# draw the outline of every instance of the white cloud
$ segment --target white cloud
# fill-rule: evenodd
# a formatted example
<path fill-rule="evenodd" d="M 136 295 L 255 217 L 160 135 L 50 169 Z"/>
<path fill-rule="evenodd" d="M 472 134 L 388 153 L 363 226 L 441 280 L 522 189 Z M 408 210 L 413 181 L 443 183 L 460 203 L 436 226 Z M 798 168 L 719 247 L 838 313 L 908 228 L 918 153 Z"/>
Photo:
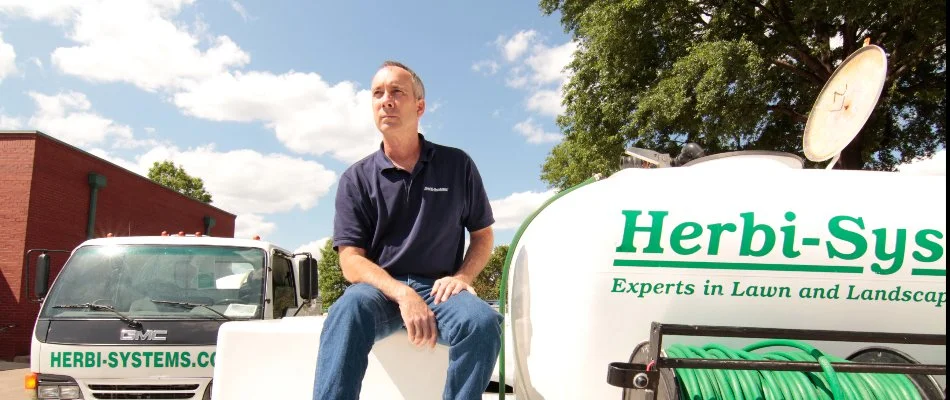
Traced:
<path fill-rule="evenodd" d="M 282 74 L 255 71 L 243 72 L 238 70 L 249 62 L 251 57 L 226 36 L 212 36 L 200 18 L 190 25 L 175 20 L 183 8 L 195 0 L 92 0 L 74 3 L 60 2 L 45 3 L 28 0 L 0 0 L 0 13 L 61 23 L 75 46 L 55 48 L 51 56 L 52 64 L 63 72 L 97 82 L 126 82 L 148 91 L 163 91 L 187 115 L 214 121 L 260 122 L 274 131 L 279 141 L 294 152 L 318 155 L 328 154 L 345 162 L 355 161 L 376 150 L 380 137 L 372 121 L 369 93 L 351 82 L 327 83 L 318 74 L 292 71 Z M 240 13 L 240 3 L 229 1 L 230 5 Z"/>
<path fill-rule="evenodd" d="M 252 238 L 255 236 L 259 236 L 266 241 L 266 236 L 276 231 L 276 224 L 272 222 L 268 222 L 262 217 L 255 214 L 248 213 L 244 214 L 240 214 L 236 216 L 234 238 Z"/>
<path fill-rule="evenodd" d="M 43 68 L 43 62 L 39 59 L 35 57 L 30 57 L 29 60 L 32 63 L 38 68 L 42 70 Z"/>
<path fill-rule="evenodd" d="M 71 91 L 59 93 L 55 95 L 47 95 L 35 92 L 27 93 L 36 102 L 36 110 L 34 114 L 29 120 L 28 124 L 31 129 L 36 129 L 73 145 L 81 147 L 103 142 L 108 138 L 114 141 L 114 146 L 130 147 L 135 145 L 130 127 L 116 123 L 112 120 L 101 116 L 91 111 L 92 105 L 83 93 Z"/>
<path fill-rule="evenodd" d="M 249 19 L 253 19 L 249 14 L 246 9 L 242 4 L 235 0 L 229 0 L 229 3 L 232 9 L 240 15 L 245 22 L 249 20 Z"/>
<path fill-rule="evenodd" d="M 509 75 L 506 79 L 506 85 L 513 88 L 524 88 L 528 85 L 529 77 L 523 73 L 525 68 L 521 66 L 515 66 L 510 69 Z"/>
<path fill-rule="evenodd" d="M 535 30 L 522 30 L 510 38 L 499 36 L 496 41 L 502 58 L 509 62 L 505 84 L 509 87 L 526 91 L 525 110 L 536 116 L 553 117 L 565 113 L 565 108 L 562 104 L 564 86 L 569 80 L 572 72 L 566 67 L 573 59 L 573 55 L 578 46 L 577 42 L 570 41 L 554 46 L 548 46 Z M 563 136 L 558 133 L 545 132 L 541 126 L 531 117 L 515 125 L 514 129 L 531 143 L 557 142 Z"/>
<path fill-rule="evenodd" d="M 21 16 L 37 20 L 48 20 L 58 24 L 62 24 L 76 16 L 79 8 L 86 4 L 91 3 L 91 1 L 76 0 L 0 0 L 0 13 L 15 16 Z"/>
<path fill-rule="evenodd" d="M 516 60 L 524 54 L 528 50 L 529 46 L 535 39 L 537 35 L 537 32 L 533 30 L 528 30 L 526 31 L 520 31 L 506 41 L 503 37 L 499 37 L 499 42 L 505 41 L 504 42 L 501 47 L 507 61 L 512 62 Z"/>
<path fill-rule="evenodd" d="M 323 248 L 330 239 L 330 237 L 325 237 L 304 244 L 294 250 L 294 253 L 310 252 L 316 260 L 320 260 L 321 258 Z"/>
<path fill-rule="evenodd" d="M 381 140 L 371 118 L 371 108 L 369 92 L 365 90 L 357 91 L 356 84 L 345 81 L 331 86 L 315 73 L 290 72 L 278 75 L 269 72 L 227 73 L 221 74 L 174 96 L 174 103 L 187 114 L 215 121 L 233 121 L 242 122 L 261 121 L 276 132 L 277 139 L 294 152 L 320 155 L 328 153 L 337 159 L 349 162 L 355 161 L 374 151 Z"/>
<path fill-rule="evenodd" d="M 530 116 L 527 120 L 517 123 L 513 129 L 526 138 L 529 143 L 537 144 L 555 142 L 561 140 L 562 136 L 560 133 L 555 133 L 545 132 L 542 127 L 534 122 Z"/>
<path fill-rule="evenodd" d="M 0 114 L 0 130 L 18 130 L 23 127 L 23 123 L 21 118 L 14 117 L 10 117 L 2 114 Z"/>
<path fill-rule="evenodd" d="M 199 20 L 191 33 L 185 25 L 173 20 L 185 5 L 190 5 L 195 0 L 102 0 L 68 3 L 57 1 L 6 0 L 8 4 L 0 5 L 0 10 L 10 14 L 60 23 L 68 27 L 68 36 L 77 46 L 56 48 L 51 55 L 52 63 L 62 72 L 96 82 L 128 82 L 146 90 L 171 89 L 190 85 L 249 62 L 250 57 L 225 35 L 203 40 L 203 25 Z"/>
<path fill-rule="evenodd" d="M 138 156 L 132 161 L 113 156 L 107 151 L 97 148 L 88 150 L 93 154 L 145 177 L 153 163 L 169 160 L 180 166 L 190 175 L 201 178 L 207 191 L 212 195 L 214 206 L 237 215 L 235 237 L 248 238 L 258 235 L 265 237 L 276 230 L 276 223 L 266 220 L 266 215 L 298 209 L 305 210 L 313 208 L 321 197 L 326 195 L 336 179 L 336 174 L 318 163 L 288 156 L 283 154 L 263 154 L 247 149 L 224 152 L 216 152 L 212 146 L 181 150 L 173 146 L 159 145 L 146 153 Z M 302 182 L 300 176 L 308 177 Z"/>
<path fill-rule="evenodd" d="M 566 67 L 573 58 L 573 54 L 577 47 L 577 42 L 570 41 L 552 48 L 539 42 L 530 49 L 530 55 L 520 63 L 510 68 L 506 83 L 509 87 L 518 88 L 528 87 L 537 90 L 546 85 L 555 84 L 559 87 L 563 85 L 569 80 L 571 73 Z"/>
<path fill-rule="evenodd" d="M 565 109 L 562 103 L 561 89 L 560 88 L 556 90 L 540 90 L 533 93 L 529 98 L 527 102 L 527 109 L 530 111 L 536 112 L 543 115 L 556 116 L 564 113 Z"/>
<path fill-rule="evenodd" d="M 535 46 L 530 57 L 526 59 L 525 63 L 532 70 L 531 81 L 542 84 L 566 82 L 570 76 L 570 71 L 565 69 L 572 59 L 577 46 L 576 42 L 571 41 L 555 47 L 549 47 L 542 45 Z"/>
<path fill-rule="evenodd" d="M 543 192 L 516 192 L 502 199 L 490 201 L 496 223 L 492 226 L 496 230 L 515 229 L 533 212 L 538 208 L 547 200 L 557 192 L 554 190 L 550 190 Z"/>
<path fill-rule="evenodd" d="M 147 176 L 147 169 L 143 170 L 133 161 L 126 160 L 112 155 L 108 150 L 96 147 L 85 149 L 90 153 L 96 156 L 132 172 L 137 173 L 143 176 Z"/>
<path fill-rule="evenodd" d="M 4 79 L 4 78 L 16 72 L 16 66 L 15 64 L 16 54 L 12 45 L 4 42 L 2 32 L 0 32 L 0 84 Z"/>
<path fill-rule="evenodd" d="M 935 153 L 930 159 L 921 159 L 913 161 L 909 163 L 903 164 L 898 167 L 899 172 L 917 175 L 927 175 L 946 176 L 946 149 L 935 152 Z"/>
<path fill-rule="evenodd" d="M 492 60 L 482 60 L 472 65 L 472 70 L 476 72 L 481 72 L 487 75 L 493 75 L 499 70 L 500 66 L 498 63 Z"/>
<path fill-rule="evenodd" d="M 288 211 L 295 209 L 308 210 L 316 205 L 320 197 L 325 196 L 336 179 L 336 174 L 317 162 L 309 161 L 282 154 L 262 154 L 250 149 L 217 152 L 212 145 L 185 150 L 180 150 L 174 147 L 159 146 L 138 157 L 135 172 L 145 175 L 154 162 L 170 160 L 181 166 L 191 175 L 199 177 L 204 181 L 205 187 L 212 195 L 214 205 L 236 214 L 267 214 Z M 301 176 L 307 177 L 304 185 L 300 179 Z"/>

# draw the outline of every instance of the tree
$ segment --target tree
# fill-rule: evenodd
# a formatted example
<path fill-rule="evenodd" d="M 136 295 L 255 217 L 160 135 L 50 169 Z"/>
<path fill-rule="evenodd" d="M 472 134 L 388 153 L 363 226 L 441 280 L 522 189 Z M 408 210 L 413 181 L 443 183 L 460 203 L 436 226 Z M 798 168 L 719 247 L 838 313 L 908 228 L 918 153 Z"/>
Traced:
<path fill-rule="evenodd" d="M 331 305 L 342 295 L 345 289 L 349 286 L 349 282 L 343 277 L 339 262 L 339 257 L 337 253 L 333 248 L 332 240 L 327 240 L 321 252 L 321 256 L 318 265 L 320 297 L 324 311 L 328 310 Z"/>
<path fill-rule="evenodd" d="M 186 172 L 181 166 L 177 166 L 172 162 L 167 160 L 160 163 L 155 161 L 148 172 L 148 178 L 162 185 L 178 192 L 184 195 L 205 203 L 212 203 L 212 197 L 206 190 L 202 179 L 197 177 L 193 177 Z"/>
<path fill-rule="evenodd" d="M 542 168 L 542 179 L 559 188 L 571 187 L 597 173 L 609 173 L 618 169 L 620 156 L 626 146 L 643 147 L 675 155 L 685 142 L 696 142 L 710 154 L 725 151 L 760 149 L 802 153 L 802 135 L 807 115 L 821 88 L 842 60 L 861 47 L 866 38 L 888 53 L 888 71 L 881 99 L 859 136 L 843 152 L 838 168 L 892 170 L 901 163 L 932 154 L 946 145 L 946 2 L 929 0 L 867 1 L 675 0 L 670 1 L 540 0 L 543 13 L 560 12 L 562 25 L 580 45 L 569 67 L 574 73 L 564 89 L 565 114 L 557 119 L 566 139 L 552 149 Z"/>
<path fill-rule="evenodd" d="M 508 245 L 499 245 L 494 248 L 486 266 L 478 276 L 472 286 L 474 287 L 480 298 L 487 300 L 497 300 L 499 295 L 502 271 L 509 247 Z"/>

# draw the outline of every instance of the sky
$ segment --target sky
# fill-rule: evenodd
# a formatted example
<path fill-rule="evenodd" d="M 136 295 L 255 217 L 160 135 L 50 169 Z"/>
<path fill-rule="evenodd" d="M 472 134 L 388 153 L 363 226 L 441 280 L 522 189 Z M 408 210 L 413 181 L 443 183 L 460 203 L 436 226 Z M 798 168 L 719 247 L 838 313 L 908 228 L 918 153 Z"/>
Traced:
<path fill-rule="evenodd" d="M 144 176 L 153 162 L 171 160 L 203 180 L 215 206 L 237 215 L 235 237 L 259 236 L 293 251 L 317 251 L 332 233 L 333 203 L 338 179 L 347 166 L 378 149 L 381 138 L 372 121 L 368 88 L 373 75 L 384 60 L 397 60 L 413 68 L 425 82 L 427 109 L 420 122 L 427 140 L 465 150 L 478 166 L 495 214 L 495 245 L 508 244 L 521 221 L 554 193 L 538 176 L 546 155 L 562 138 L 554 118 L 563 111 L 561 89 L 571 75 L 566 66 L 577 46 L 560 26 L 559 15 L 544 16 L 533 1 L 428 2 L 406 1 L 382 5 L 372 1 L 235 0 L 0 0 L 0 129 L 38 130 Z M 945 150 L 933 159 L 902 167 L 905 172 L 945 174 Z"/>
<path fill-rule="evenodd" d="M 538 177 L 546 154 L 561 138 L 554 117 L 562 110 L 560 88 L 570 75 L 564 70 L 576 46 L 559 25 L 559 15 L 543 16 L 535 2 L 486 1 L 477 3 L 408 1 L 384 6 L 369 1 L 133 0 L 60 1 L 0 0 L 0 129 L 36 129 L 144 176 L 153 162 L 170 159 L 204 181 L 215 206 L 237 215 L 235 237 L 259 236 L 291 250 L 315 249 L 332 234 L 333 203 L 338 179 L 347 166 L 378 149 L 381 138 L 372 121 L 368 89 L 373 75 L 384 60 L 399 60 L 414 69 L 426 84 L 427 110 L 420 123 L 427 140 L 463 149 L 474 159 L 482 175 L 496 218 L 496 244 L 509 243 L 519 222 L 553 193 Z"/>

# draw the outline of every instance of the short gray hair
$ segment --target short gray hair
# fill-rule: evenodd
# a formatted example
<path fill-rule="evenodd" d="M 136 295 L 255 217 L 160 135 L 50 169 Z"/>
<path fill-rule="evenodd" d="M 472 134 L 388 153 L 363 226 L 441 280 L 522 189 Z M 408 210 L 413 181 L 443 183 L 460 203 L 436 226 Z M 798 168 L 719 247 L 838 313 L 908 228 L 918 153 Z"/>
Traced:
<path fill-rule="evenodd" d="M 424 85 L 420 77 L 411 69 L 404 64 L 400 62 L 391 60 L 387 60 L 382 64 L 380 68 L 393 67 L 400 68 L 409 72 L 412 78 L 413 83 L 413 87 L 417 100 L 421 99 L 425 99 L 425 90 Z"/>

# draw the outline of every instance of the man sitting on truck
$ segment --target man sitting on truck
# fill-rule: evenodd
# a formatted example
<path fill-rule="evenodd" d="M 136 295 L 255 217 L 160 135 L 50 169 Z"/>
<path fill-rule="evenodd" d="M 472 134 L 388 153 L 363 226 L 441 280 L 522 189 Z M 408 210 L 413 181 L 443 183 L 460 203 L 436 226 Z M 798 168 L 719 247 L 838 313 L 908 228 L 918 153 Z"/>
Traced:
<path fill-rule="evenodd" d="M 444 394 L 445 399 L 480 399 L 490 380 L 500 347 L 501 316 L 473 293 L 472 283 L 487 263 L 493 244 L 493 215 L 481 178 L 472 159 L 461 150 L 428 142 L 418 131 L 419 119 L 425 111 L 424 87 L 420 78 L 402 63 L 386 61 L 376 74 L 371 85 L 374 120 L 383 137 L 381 149 L 351 166 L 341 176 L 336 197 L 333 243 L 338 253 L 343 276 L 352 284 L 330 309 L 321 334 L 313 395 L 314 399 L 357 399 L 373 343 L 405 327 L 411 344 L 421 347 L 434 347 L 437 342 L 449 345 L 449 364 Z M 463 260 L 464 230 L 470 232 L 470 244 Z"/>

